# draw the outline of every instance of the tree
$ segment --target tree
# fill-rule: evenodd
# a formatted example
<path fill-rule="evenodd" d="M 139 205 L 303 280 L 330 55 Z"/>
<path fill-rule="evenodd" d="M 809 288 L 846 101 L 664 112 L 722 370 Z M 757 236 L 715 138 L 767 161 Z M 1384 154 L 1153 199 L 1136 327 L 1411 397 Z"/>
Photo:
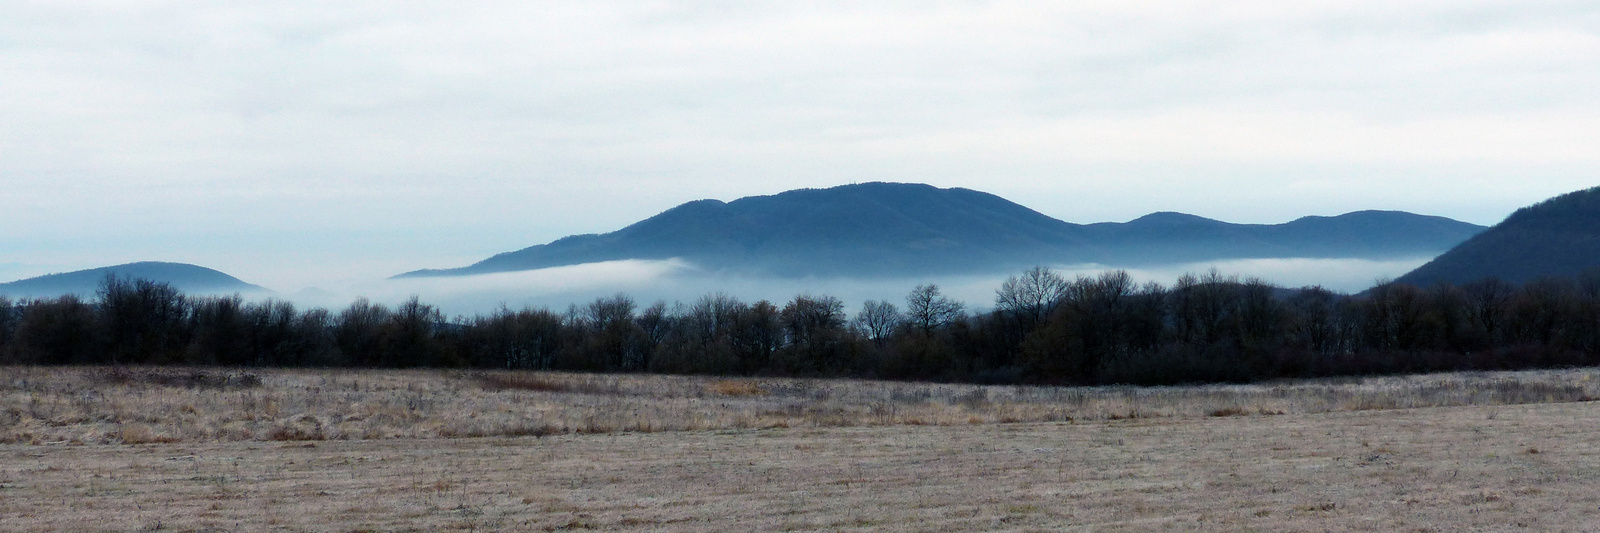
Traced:
<path fill-rule="evenodd" d="M 301 355 L 294 339 L 295 325 L 298 314 L 292 302 L 269 299 L 268 300 L 247 306 L 243 315 L 249 324 L 249 347 L 250 359 L 246 364 L 259 366 L 274 365 L 297 364 Z M 429 307 L 419 303 L 417 305 Z"/>
<path fill-rule="evenodd" d="M 34 300 L 23 305 L 15 337 L 17 357 L 20 362 L 35 364 L 102 364 L 106 362 L 99 323 L 93 307 L 83 302 L 75 295 L 68 294 L 55 299 Z"/>
<path fill-rule="evenodd" d="M 322 308 L 312 308 L 303 313 L 295 320 L 294 335 L 302 356 L 300 364 L 315 366 L 328 366 L 339 364 L 340 360 L 333 333 L 333 320 L 329 311 Z"/>
<path fill-rule="evenodd" d="M 1276 287 L 1258 278 L 1248 278 L 1237 289 L 1238 303 L 1236 333 L 1240 346 L 1258 349 L 1264 349 L 1271 346 L 1282 337 L 1282 330 L 1285 321 L 1283 307 L 1274 294 Z"/>
<path fill-rule="evenodd" d="M 907 297 L 907 316 L 912 325 L 924 334 L 929 334 L 964 317 L 964 304 L 958 301 L 952 300 L 942 295 L 937 285 L 928 284 L 915 287 Z"/>
<path fill-rule="evenodd" d="M 1068 282 L 1062 277 L 1044 266 L 1035 266 L 1019 276 L 1009 277 L 996 292 L 996 310 L 1019 325 L 1024 331 L 1032 329 L 1044 320 L 1067 295 Z"/>
<path fill-rule="evenodd" d="M 1223 277 L 1217 269 L 1213 268 L 1202 278 L 1187 273 L 1180 277 L 1169 293 L 1171 301 L 1172 316 L 1179 340 L 1189 345 L 1212 345 L 1222 340 L 1229 327 L 1228 323 L 1235 320 L 1233 305 L 1239 285 L 1237 277 Z"/>
<path fill-rule="evenodd" d="M 503 306 L 488 317 L 479 316 L 473 320 L 466 336 L 469 348 L 465 350 L 474 365 L 513 369 L 532 369 L 547 370 L 553 367 L 558 352 L 564 346 L 561 316 L 544 308 L 513 311 Z"/>
<path fill-rule="evenodd" d="M 382 366 L 399 367 L 424 366 L 454 366 L 455 361 L 439 341 L 437 329 L 443 322 L 442 316 L 436 307 L 420 302 L 419 297 L 413 296 L 398 306 L 381 329 L 383 333 L 380 343 L 380 362 Z"/>
<path fill-rule="evenodd" d="M 162 363 L 178 359 L 180 349 L 188 343 L 182 336 L 186 307 L 183 295 L 171 284 L 143 279 L 129 281 L 109 273 L 102 281 L 97 291 L 98 303 L 113 363 Z"/>
<path fill-rule="evenodd" d="M 1344 352 L 1345 347 L 1340 336 L 1341 327 L 1336 305 L 1338 299 L 1334 293 L 1320 286 L 1312 286 L 1301 289 L 1291 296 L 1287 303 L 1291 312 L 1289 330 L 1291 342 L 1301 348 L 1316 356 L 1316 360 L 1323 360 Z"/>
<path fill-rule="evenodd" d="M 732 348 L 731 355 L 734 359 L 736 367 L 747 373 L 767 372 L 772 370 L 773 356 L 783 344 L 785 337 L 785 330 L 782 321 L 782 312 L 772 303 L 764 299 L 748 305 L 740 304 L 734 308 L 735 312 L 728 335 L 727 342 Z"/>
<path fill-rule="evenodd" d="M 1466 284 L 1462 287 L 1467 299 L 1467 316 L 1469 324 L 1482 335 L 1486 343 L 1497 343 L 1502 337 L 1502 329 L 1507 308 L 1516 289 L 1510 284 L 1497 278 L 1491 277 Z"/>
<path fill-rule="evenodd" d="M 341 355 L 341 364 L 370 367 L 381 366 L 382 361 L 380 352 L 383 333 L 382 329 L 392 313 L 382 304 L 372 304 L 367 298 L 358 298 L 342 311 L 334 322 L 335 340 Z"/>
<path fill-rule="evenodd" d="M 886 301 L 866 300 L 853 322 L 868 338 L 881 347 L 886 343 L 888 339 L 903 321 L 903 317 L 895 305 Z"/>
<path fill-rule="evenodd" d="M 8 361 L 14 347 L 14 339 L 20 316 L 20 306 L 15 305 L 10 298 L 0 295 L 0 362 Z"/>
<path fill-rule="evenodd" d="M 766 304 L 757 316 L 748 314 L 750 306 L 725 293 L 719 292 L 703 296 L 685 310 L 674 313 L 677 317 L 657 365 L 661 369 L 673 372 L 697 372 L 714 373 L 749 372 L 764 365 L 771 349 L 775 348 L 781 333 L 770 333 L 777 326 L 769 326 L 766 322 L 776 322 L 776 311 Z M 768 332 L 773 337 L 770 344 L 762 341 Z"/>
<path fill-rule="evenodd" d="M 1062 313 L 1059 321 L 1067 323 L 1070 336 L 1079 350 L 1066 356 L 1075 364 L 1069 366 L 1082 380 L 1091 377 L 1104 360 L 1126 354 L 1130 347 L 1128 331 L 1131 323 L 1130 304 L 1137 289 L 1127 271 L 1118 270 L 1105 272 L 1094 278 L 1080 277 L 1068 285 L 1064 306 L 1068 312 Z"/>
<path fill-rule="evenodd" d="M 806 295 L 795 296 L 781 311 L 779 315 L 784 327 L 788 347 L 793 355 L 790 359 L 791 370 L 827 372 L 841 367 L 840 347 L 844 336 L 845 317 L 842 301 L 832 296 L 813 297 Z"/>
<path fill-rule="evenodd" d="M 245 304 L 239 295 L 232 296 L 191 299 L 190 321 L 192 333 L 186 359 L 190 364 L 223 365 L 241 365 L 249 362 L 248 346 L 249 338 L 248 330 L 250 326 L 244 315 Z"/>
<path fill-rule="evenodd" d="M 1426 330 L 1424 320 L 1426 302 L 1422 291 L 1413 285 L 1383 281 L 1370 290 L 1364 302 L 1364 322 L 1362 326 L 1368 347 L 1383 351 L 1408 351 L 1419 347 L 1425 340 Z"/>
<path fill-rule="evenodd" d="M 644 367 L 640 346 L 643 332 L 634 322 L 635 301 L 621 292 L 611 297 L 597 298 L 582 309 L 582 315 L 590 329 L 590 349 L 603 368 L 622 369 L 634 369 Z"/>
<path fill-rule="evenodd" d="M 641 311 L 635 321 L 641 335 L 640 360 L 639 368 L 647 370 L 652 368 L 654 354 L 672 330 L 677 317 L 669 314 L 666 302 L 658 300 L 650 306 Z"/>

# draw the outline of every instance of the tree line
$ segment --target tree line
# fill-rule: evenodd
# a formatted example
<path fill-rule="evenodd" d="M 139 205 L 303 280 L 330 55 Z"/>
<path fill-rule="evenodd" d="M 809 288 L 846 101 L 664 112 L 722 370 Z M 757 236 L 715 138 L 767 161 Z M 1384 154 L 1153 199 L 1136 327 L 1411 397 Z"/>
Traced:
<path fill-rule="evenodd" d="M 106 277 L 93 299 L 71 295 L 16 301 L 0 296 L 0 363 L 50 365 L 96 364 L 357 367 L 458 367 L 587 371 L 850 377 L 999 383 L 1150 384 L 1252 381 L 1277 378 L 1590 365 L 1600 363 L 1600 270 L 1573 277 L 1550 277 L 1519 285 L 1490 278 L 1463 285 L 1415 286 L 1385 281 L 1358 295 L 1339 294 L 1319 287 L 1289 289 L 1215 272 L 1182 276 L 1171 285 L 1135 282 L 1123 270 L 1071 279 L 1039 266 L 1004 281 L 989 311 L 974 312 L 930 284 L 916 287 L 900 302 L 868 300 L 852 316 L 835 296 L 800 295 L 785 303 L 747 302 L 720 292 L 689 302 L 639 304 L 623 293 L 556 311 L 545 308 L 502 309 L 477 316 L 449 318 L 415 297 L 392 307 L 360 299 L 341 310 L 299 309 L 289 301 L 186 296 L 167 283 Z"/>

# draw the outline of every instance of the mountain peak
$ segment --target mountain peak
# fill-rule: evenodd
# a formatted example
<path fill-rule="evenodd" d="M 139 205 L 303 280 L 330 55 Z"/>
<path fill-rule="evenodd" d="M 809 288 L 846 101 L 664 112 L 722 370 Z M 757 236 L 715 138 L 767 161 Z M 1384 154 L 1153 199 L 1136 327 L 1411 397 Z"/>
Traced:
<path fill-rule="evenodd" d="M 1216 220 L 1189 214 L 1167 211 L 1162 211 L 1149 214 L 1130 221 L 1126 224 L 1136 226 L 1166 226 L 1212 224 L 1223 224 Z"/>

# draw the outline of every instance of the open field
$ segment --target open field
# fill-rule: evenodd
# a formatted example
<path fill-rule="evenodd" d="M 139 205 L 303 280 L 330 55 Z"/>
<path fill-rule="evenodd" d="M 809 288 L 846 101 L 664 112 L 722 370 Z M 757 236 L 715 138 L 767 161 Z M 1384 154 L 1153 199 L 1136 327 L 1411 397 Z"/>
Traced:
<path fill-rule="evenodd" d="M 1430 531 L 1479 530 L 1593 531 L 1600 523 L 1600 407 L 1594 370 L 1439 375 L 1254 385 L 1157 388 L 1039 388 L 812 380 L 727 380 L 714 378 L 418 371 L 220 371 L 212 369 L 23 368 L 1 368 L 0 427 L 10 443 L 0 445 L 0 531 L 254 530 L 259 531 L 528 530 L 593 529 L 655 531 L 752 530 L 1306 530 Z"/>
<path fill-rule="evenodd" d="M 304 531 L 484 530 L 793 531 L 1143 530 L 1406 531 L 1497 530 L 1592 531 L 1600 527 L 1600 438 L 1600 403 L 1568 403 L 1369 411 L 1277 416 L 1164 418 L 1089 422 L 700 431 L 507 438 L 58 446 L 0 445 L 0 530 L 76 531 L 199 530 Z"/>

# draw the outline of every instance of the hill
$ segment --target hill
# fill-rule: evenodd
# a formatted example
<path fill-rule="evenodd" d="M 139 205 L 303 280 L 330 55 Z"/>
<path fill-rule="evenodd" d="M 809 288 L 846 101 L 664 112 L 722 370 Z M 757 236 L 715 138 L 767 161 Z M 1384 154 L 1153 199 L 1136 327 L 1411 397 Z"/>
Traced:
<path fill-rule="evenodd" d="M 1437 254 L 1481 231 L 1483 227 L 1442 217 L 1418 215 L 1399 211 L 1359 211 L 1336 216 L 1307 216 L 1282 224 L 1270 225 L 1229 223 L 1181 213 L 1156 213 L 1125 223 L 1089 224 L 1086 228 L 1096 233 L 1094 239 L 1110 250 L 1108 264 L 1131 265 L 1165 264 L 1235 258 L 1408 258 Z"/>
<path fill-rule="evenodd" d="M 962 188 L 943 189 L 921 184 L 868 183 L 823 189 L 805 189 L 729 201 L 705 200 L 689 202 L 612 233 L 580 235 L 497 255 L 463 268 L 412 271 L 397 277 L 465 275 L 533 269 L 612 260 L 682 258 L 707 269 L 786 276 L 886 276 L 994 272 L 1037 264 L 1094 263 L 1131 266 L 1233 258 L 1316 257 L 1395 258 L 1436 254 L 1480 231 L 1483 227 L 1447 219 L 1396 212 L 1367 211 L 1332 217 L 1309 217 L 1278 225 L 1233 224 L 1180 213 L 1157 213 L 1125 223 L 1071 224 L 990 194 Z"/>
<path fill-rule="evenodd" d="M 1444 282 L 1459 284 L 1490 277 L 1518 283 L 1529 281 L 1542 276 L 1569 276 L 1600 266 L 1600 186 L 1561 195 L 1518 210 L 1501 222 L 1400 278 L 1395 281 L 1423 286 Z"/>
<path fill-rule="evenodd" d="M 109 274 L 128 279 L 144 279 L 168 283 L 187 294 L 216 294 L 266 292 L 264 288 L 243 281 L 219 271 L 190 264 L 163 262 L 138 262 L 126 264 L 47 275 L 0 284 L 0 294 L 15 297 L 50 297 L 66 294 L 90 296 L 95 293 L 103 279 Z"/>

